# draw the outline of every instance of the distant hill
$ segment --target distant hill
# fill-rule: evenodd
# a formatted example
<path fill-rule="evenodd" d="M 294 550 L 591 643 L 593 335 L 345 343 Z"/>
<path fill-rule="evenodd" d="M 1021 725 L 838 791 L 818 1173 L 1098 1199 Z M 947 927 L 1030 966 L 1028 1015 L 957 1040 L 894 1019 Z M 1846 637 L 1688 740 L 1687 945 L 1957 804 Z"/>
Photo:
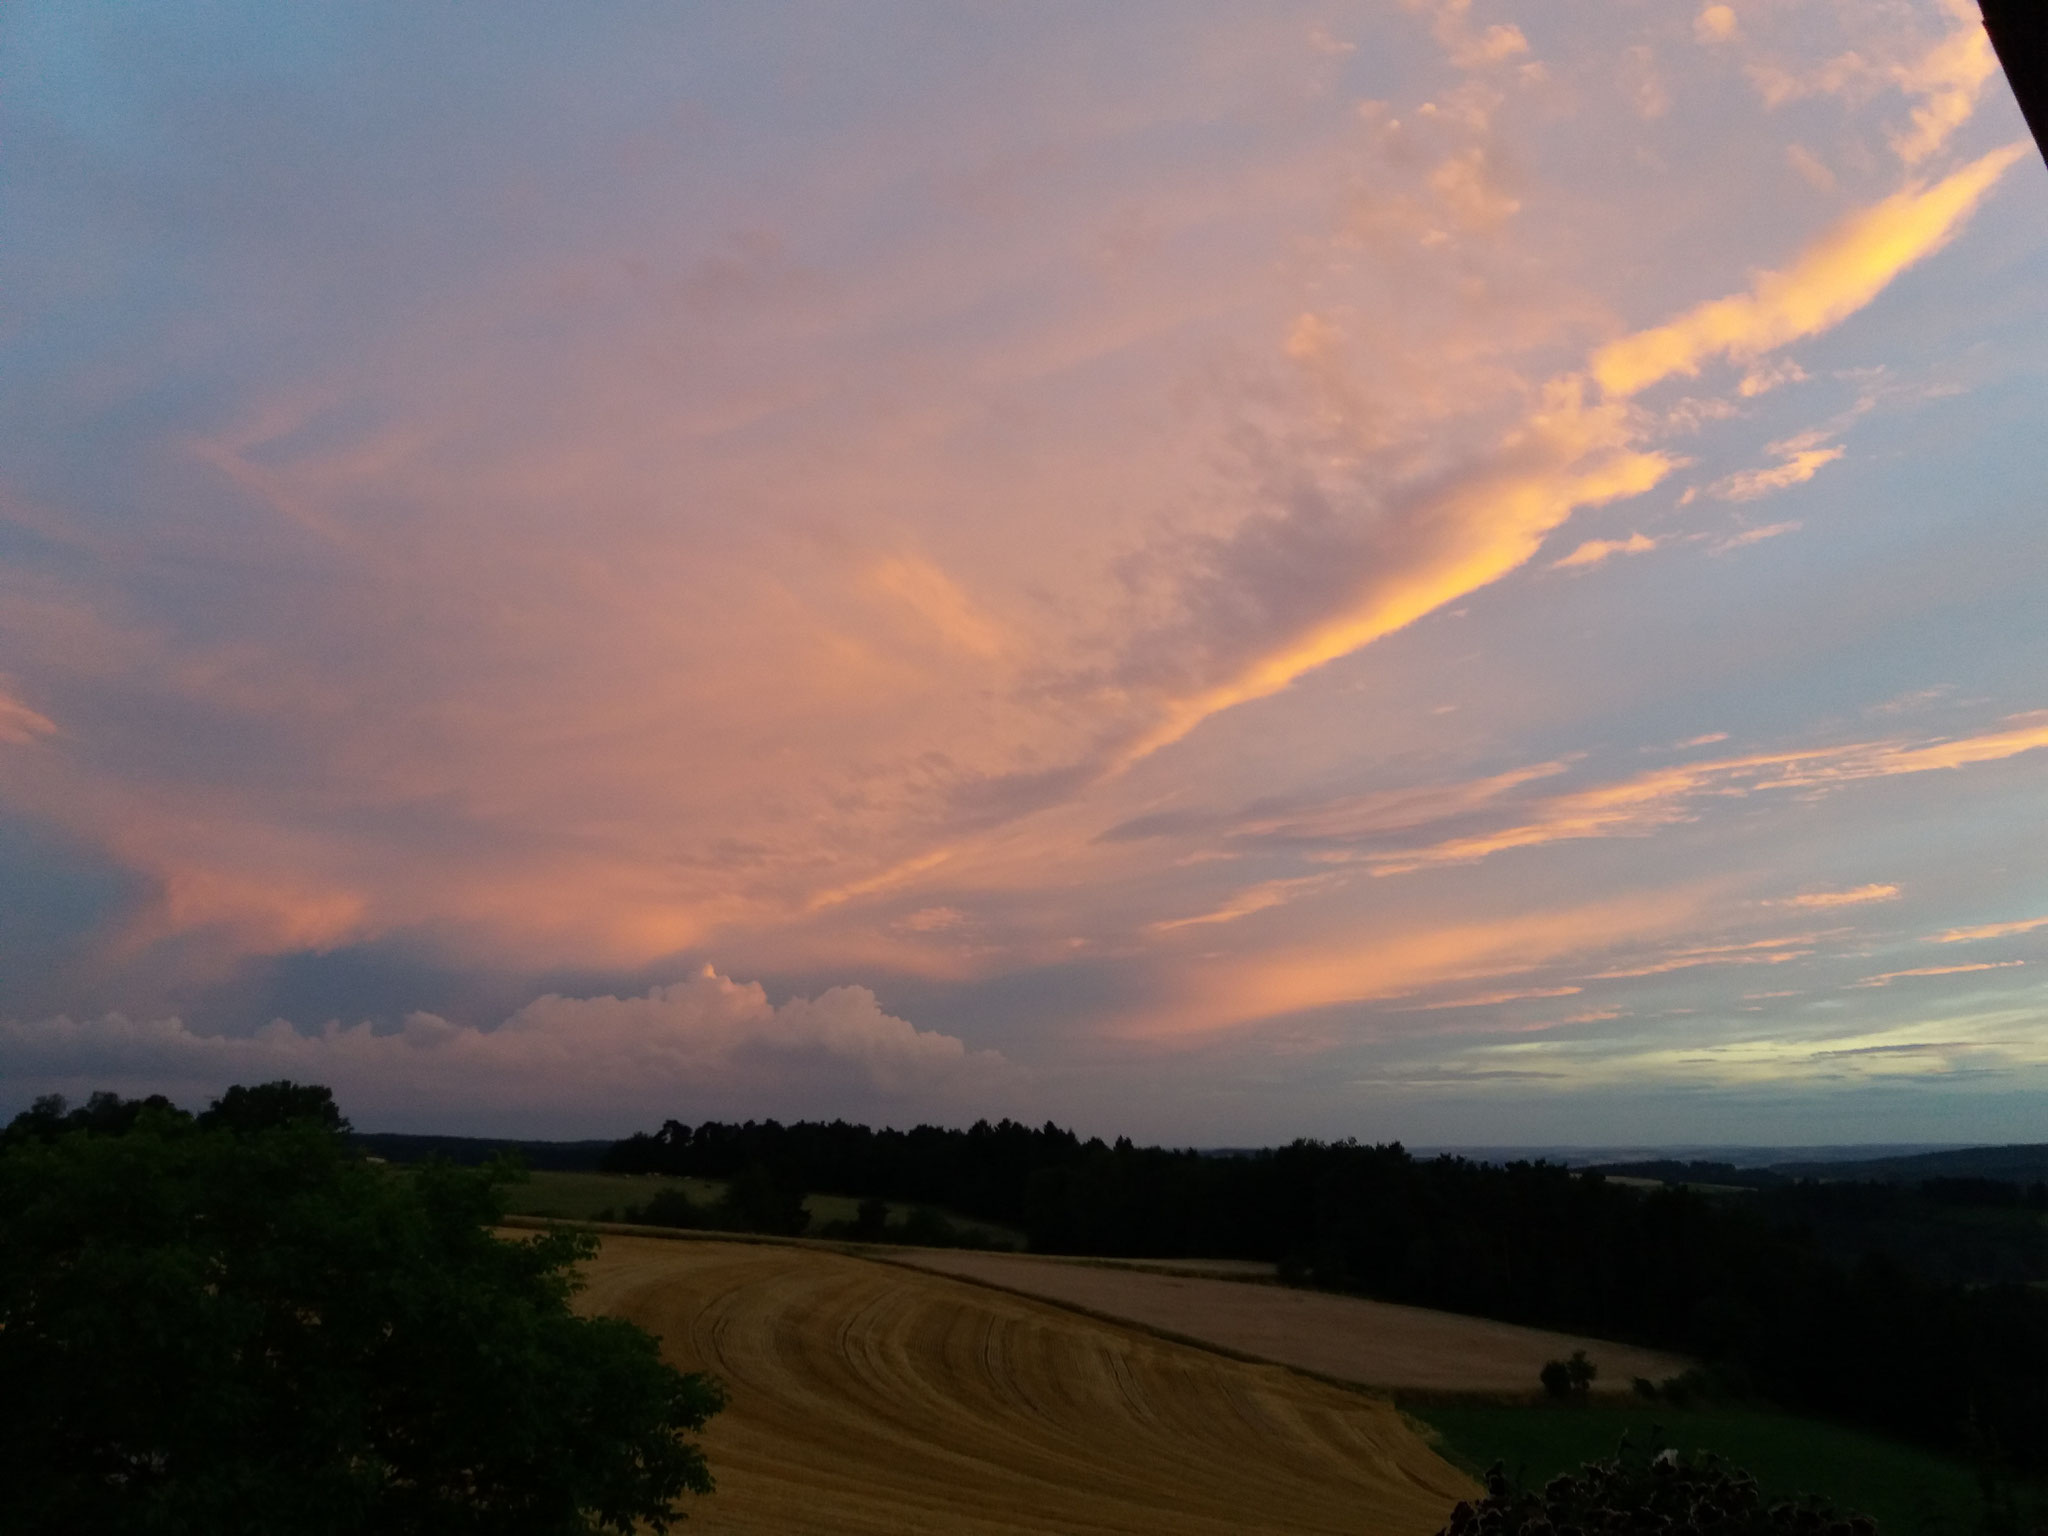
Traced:
<path fill-rule="evenodd" d="M 1985 1179 L 2025 1184 L 2048 1180 L 2048 1144 L 2017 1144 L 2004 1146 L 1968 1148 L 1850 1162 L 1790 1162 L 1774 1164 L 1769 1171 L 1788 1178 L 1849 1179 L 1916 1184 L 1931 1179 Z"/>
<path fill-rule="evenodd" d="M 349 1140 L 363 1153 L 397 1163 L 416 1163 L 437 1155 L 457 1165 L 472 1166 L 483 1164 L 505 1150 L 517 1153 L 532 1169 L 558 1171 L 592 1171 L 614 1143 L 609 1140 L 573 1141 L 543 1141 L 395 1133 L 353 1133 Z"/>
<path fill-rule="evenodd" d="M 1660 1158 L 1585 1164 L 1580 1170 L 1615 1177 L 1659 1180 L 1666 1183 L 1761 1189 L 1775 1188 L 1798 1180 L 1845 1181 L 1917 1185 L 1936 1180 L 1987 1180 L 2024 1186 L 2048 1180 L 2048 1144 L 2023 1144 L 1953 1149 L 1858 1159 L 1823 1159 L 1778 1161 L 1765 1166 L 1746 1166 L 1727 1161 Z"/>

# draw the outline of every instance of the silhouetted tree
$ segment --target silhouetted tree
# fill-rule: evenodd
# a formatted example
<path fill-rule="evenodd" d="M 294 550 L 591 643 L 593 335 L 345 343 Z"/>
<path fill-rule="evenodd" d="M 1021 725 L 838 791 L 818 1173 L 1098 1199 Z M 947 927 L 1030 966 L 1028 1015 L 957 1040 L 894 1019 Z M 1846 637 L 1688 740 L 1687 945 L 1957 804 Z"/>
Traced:
<path fill-rule="evenodd" d="M 701 1427 L 722 1402 L 716 1383 L 671 1369 L 648 1334 L 620 1320 L 578 1318 L 567 1305 L 591 1239 L 556 1233 L 511 1243 L 493 1235 L 503 1170 L 389 1169 L 351 1154 L 325 1089 L 279 1083 L 228 1094 L 199 1122 L 162 1102 L 134 1105 L 95 1094 L 83 1115 L 44 1103 L 9 1127 L 0 1171 L 0 1527 L 25 1531 L 129 1531 L 201 1536 L 383 1532 L 525 1536 L 667 1528 L 681 1494 L 711 1488 L 702 1454 L 679 1433 Z"/>

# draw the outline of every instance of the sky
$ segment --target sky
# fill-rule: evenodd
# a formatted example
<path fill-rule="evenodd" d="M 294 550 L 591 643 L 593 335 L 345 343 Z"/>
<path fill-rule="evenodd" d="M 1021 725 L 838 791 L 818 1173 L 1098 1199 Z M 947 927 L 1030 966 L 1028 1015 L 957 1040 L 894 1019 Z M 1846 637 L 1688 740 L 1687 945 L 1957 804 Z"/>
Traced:
<path fill-rule="evenodd" d="M 2048 180 L 1968 0 L 1390 0 L 504 5 L 14 1 L 0 17 L 0 1115 L 45 1092 L 162 1092 L 195 1105 L 235 1080 L 325 1081 L 360 1128 L 598 1137 L 674 1119 L 833 1116 L 900 1124 L 1010 1115 L 1184 1145 L 1251 1145 L 1305 1135 L 1481 1145 L 2048 1140 L 2048 524 L 2041 519 L 2048 370 Z"/>

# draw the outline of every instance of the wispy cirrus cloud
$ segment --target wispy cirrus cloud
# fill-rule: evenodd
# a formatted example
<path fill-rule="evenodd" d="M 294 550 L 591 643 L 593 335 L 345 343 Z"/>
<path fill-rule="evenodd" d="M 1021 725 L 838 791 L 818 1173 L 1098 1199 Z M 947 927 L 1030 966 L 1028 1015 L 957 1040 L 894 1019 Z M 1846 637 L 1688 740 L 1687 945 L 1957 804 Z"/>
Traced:
<path fill-rule="evenodd" d="M 1929 941 L 1944 943 L 1973 942 L 2013 936 L 2037 931 L 2048 926 L 2048 916 L 1993 924 L 1954 928 L 1929 936 Z"/>
<path fill-rule="evenodd" d="M 1760 274 L 1747 292 L 1700 304 L 1671 321 L 1607 343 L 1591 356 L 1585 373 L 1554 376 L 1495 449 L 1420 497 L 1379 510 L 1370 537 L 1333 541 L 1326 502 L 1318 496 L 1311 513 L 1251 524 L 1250 535 L 1218 551 L 1215 581 L 1231 579 L 1246 556 L 1264 555 L 1282 535 L 1297 539 L 1296 560 L 1314 558 L 1322 612 L 1293 610 L 1285 627 L 1248 632 L 1237 656 L 1220 655 L 1221 676 L 1163 702 L 1157 723 L 1137 733 L 1111 760 L 1119 770 L 1183 739 L 1206 719 L 1277 693 L 1308 673 L 1390 636 L 1524 566 L 1549 534 L 1577 513 L 1640 495 L 1660 484 L 1680 460 L 1643 440 L 1639 422 L 1621 403 L 1669 378 L 1694 376 L 1711 360 L 1753 361 L 1796 341 L 1829 330 L 1865 307 L 1900 274 L 1952 240 L 2000 177 L 2032 147 L 2025 139 L 1992 151 L 1934 183 L 1914 183 L 1839 222 L 1782 270 Z M 1778 445 L 1786 462 L 1722 482 L 1721 495 L 1748 500 L 1808 479 L 1842 450 L 1796 437 Z M 1589 378 L 1605 399 L 1589 400 Z"/>
<path fill-rule="evenodd" d="M 1899 885 L 1872 883 L 1841 890 L 1806 892 L 1779 900 L 1774 904 L 1798 908 L 1827 910 L 1840 907 L 1897 901 L 1902 894 Z"/>
<path fill-rule="evenodd" d="M 1759 274 L 1748 291 L 1700 304 L 1668 323 L 1611 342 L 1593 357 L 1590 371 L 1608 396 L 1627 398 L 1669 378 L 1696 376 L 1706 363 L 1724 358 L 1742 364 L 1836 325 L 1871 302 L 1901 272 L 1945 246 L 2000 177 L 2032 149 L 2023 139 L 1991 151 L 1934 183 L 1915 183 L 1845 218 L 1785 268 Z"/>
<path fill-rule="evenodd" d="M 1571 552 L 1551 563 L 1552 570 L 1584 568 L 1597 565 L 1617 555 L 1646 553 L 1655 549 L 1659 542 L 1638 532 L 1630 534 L 1626 539 L 1587 540 L 1575 547 Z"/>
<path fill-rule="evenodd" d="M 57 728 L 54 722 L 6 692 L 4 687 L 0 687 L 0 743 L 22 745 L 32 742 L 39 738 L 56 734 Z"/>
<path fill-rule="evenodd" d="M 1724 554 L 1791 533 L 1800 531 L 1804 525 L 1797 519 L 1741 529 L 1715 541 L 1709 552 L 1716 555 Z"/>
<path fill-rule="evenodd" d="M 1709 760 L 1669 767 L 1539 800 L 1529 818 L 1495 830 L 1448 838 L 1433 844 L 1369 856 L 1376 873 L 1401 874 L 1441 864 L 1472 862 L 1511 850 L 1562 841 L 1647 834 L 1694 818 L 1702 801 L 1787 790 L 1824 791 L 1860 781 L 1945 770 L 2007 759 L 2048 746 L 2048 720 L 2037 714 L 2015 717 L 2008 729 L 1944 740 L 1859 742 Z"/>
<path fill-rule="evenodd" d="M 1737 472 L 1709 486 L 1709 493 L 1719 499 L 1738 502 L 1754 500 L 1811 480 L 1822 468 L 1842 458 L 1846 450 L 1841 445 L 1824 442 L 1825 432 L 1808 432 L 1770 445 L 1769 452 L 1782 461 L 1774 466 Z"/>
<path fill-rule="evenodd" d="M 2024 966 L 2026 962 L 2019 960 L 1969 963 L 1947 966 L 1913 968 L 1877 974 L 1853 983 L 1859 987 L 1881 987 L 1902 980 L 1961 975 Z"/>

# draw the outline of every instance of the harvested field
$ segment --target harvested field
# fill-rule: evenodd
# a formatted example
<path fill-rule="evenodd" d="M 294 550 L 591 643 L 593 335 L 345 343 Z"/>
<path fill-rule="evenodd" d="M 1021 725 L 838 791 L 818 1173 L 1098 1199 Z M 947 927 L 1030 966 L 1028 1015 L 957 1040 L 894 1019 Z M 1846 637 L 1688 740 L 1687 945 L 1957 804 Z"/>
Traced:
<path fill-rule="evenodd" d="M 720 1491 L 690 1504 L 689 1530 L 708 1533 L 1124 1536 L 1128 1534 L 1429 1536 L 1472 1485 L 1424 1444 L 1387 1404 L 1274 1367 L 1242 1363 L 1013 1295 L 816 1248 L 606 1236 L 579 1306 L 627 1318 L 659 1334 L 674 1364 L 713 1371 L 726 1382 L 731 1404 L 703 1436 Z"/>
<path fill-rule="evenodd" d="M 1684 1370 L 1690 1362 L 1674 1355 L 1471 1317 L 1324 1293 L 1198 1276 L 1176 1275 L 1031 1256 L 906 1249 L 890 1255 L 899 1262 L 981 1281 L 1342 1379 L 1388 1389 L 1453 1392 L 1528 1393 L 1536 1390 L 1542 1364 L 1582 1348 L 1599 1369 L 1595 1392 L 1627 1393 L 1635 1376 L 1658 1381 Z"/>

